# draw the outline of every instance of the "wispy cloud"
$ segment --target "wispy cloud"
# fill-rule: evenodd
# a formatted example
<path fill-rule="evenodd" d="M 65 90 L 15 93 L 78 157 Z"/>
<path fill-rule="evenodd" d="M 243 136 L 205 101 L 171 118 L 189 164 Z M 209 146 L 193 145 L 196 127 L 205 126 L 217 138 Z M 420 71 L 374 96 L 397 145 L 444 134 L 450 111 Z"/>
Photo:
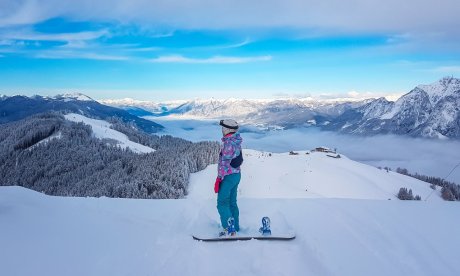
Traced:
<path fill-rule="evenodd" d="M 460 65 L 458 66 L 440 66 L 433 69 L 431 70 L 435 72 L 446 73 L 460 73 Z"/>
<path fill-rule="evenodd" d="M 154 52 L 162 50 L 164 50 L 164 48 L 158 47 L 130 47 L 125 49 L 126 51 L 135 52 Z"/>
<path fill-rule="evenodd" d="M 201 64 L 233 64 L 244 63 L 257 62 L 268 61 L 272 60 L 272 56 L 267 55 L 265 56 L 241 57 L 227 56 L 216 56 L 208 58 L 192 58 L 186 57 L 179 55 L 170 55 L 168 56 L 161 56 L 157 58 L 151 59 L 150 58 L 150 62 L 157 63 L 178 63 Z"/>
<path fill-rule="evenodd" d="M 43 52 L 38 52 L 33 56 L 37 58 L 48 59 L 82 59 L 95 60 L 116 61 L 125 61 L 131 58 L 127 56 L 113 55 L 87 52 L 75 51 L 47 51 Z"/>
<path fill-rule="evenodd" d="M 8 31 L 0 33 L 0 39 L 8 41 L 16 40 L 39 41 L 59 41 L 64 42 L 93 40 L 109 34 L 108 30 L 104 30 L 90 31 L 70 33 L 39 33 L 28 30 L 22 30 Z"/>
<path fill-rule="evenodd" d="M 228 48 L 226 49 L 235 48 L 239 48 L 247 45 L 253 42 L 251 39 L 247 38 L 243 41 L 238 43 L 227 45 L 221 46 L 219 47 L 224 49 Z"/>
<path fill-rule="evenodd" d="M 242 41 L 231 44 L 225 44 L 223 45 L 207 46 L 201 48 L 214 49 L 233 49 L 243 47 L 252 43 L 254 41 L 251 39 L 247 38 Z"/>

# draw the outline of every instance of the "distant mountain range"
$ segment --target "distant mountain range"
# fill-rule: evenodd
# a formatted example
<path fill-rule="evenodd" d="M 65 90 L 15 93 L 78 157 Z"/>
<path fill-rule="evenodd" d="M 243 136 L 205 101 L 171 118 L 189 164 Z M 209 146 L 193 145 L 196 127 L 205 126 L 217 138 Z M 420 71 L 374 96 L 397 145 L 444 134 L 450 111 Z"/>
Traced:
<path fill-rule="evenodd" d="M 256 100 L 240 99 L 198 99 L 187 101 L 176 101 L 160 103 L 145 101 L 139 101 L 131 99 L 111 100 L 102 100 L 101 103 L 122 108 L 130 112 L 133 108 L 137 108 L 146 112 L 151 112 L 153 116 L 163 116 L 172 115 L 189 117 L 214 119 L 227 118 L 233 118 L 246 125 L 255 125 L 261 128 L 290 128 L 315 125 L 328 124 L 330 120 L 349 109 L 358 107 L 366 104 L 369 100 L 354 101 L 346 100 L 323 100 L 319 101 L 311 98 L 303 99 L 260 99 Z M 139 114 L 139 109 L 134 111 Z"/>
<path fill-rule="evenodd" d="M 20 120 L 35 114 L 51 111 L 64 111 L 76 113 L 90 117 L 107 120 L 111 117 L 117 117 L 126 123 L 133 123 L 140 129 L 148 133 L 155 133 L 164 127 L 149 120 L 138 117 L 123 109 L 104 105 L 83 94 L 65 94 L 52 97 L 34 96 L 30 97 L 22 96 L 13 96 L 9 97 L 5 96 L 0 96 L 0 124 Z"/>
<path fill-rule="evenodd" d="M 186 116 L 202 118 L 225 118 L 232 117 L 244 124 L 255 125 L 261 128 L 289 128 L 315 126 L 328 130 L 344 133 L 365 135 L 386 134 L 399 134 L 419 137 L 442 138 L 460 138 L 460 78 L 446 77 L 436 82 L 428 85 L 419 85 L 396 101 L 389 101 L 384 98 L 362 100 L 358 101 L 340 100 L 291 99 L 277 100 L 253 100 L 235 99 L 219 100 L 215 99 L 201 100 L 179 101 L 161 103 L 128 99 L 100 101 L 105 104 L 119 107 L 136 114 L 145 113 L 152 113 L 151 116 L 162 116 L 174 114 L 180 116 Z"/>
<path fill-rule="evenodd" d="M 164 102 L 162 103 L 129 99 L 96 101 L 82 94 L 59 95 L 55 97 L 0 96 L 0 123 L 22 119 L 32 114 L 53 110 L 63 110 L 101 119 L 106 119 L 113 116 L 119 117 L 125 122 L 132 122 L 139 128 L 149 133 L 159 131 L 162 126 L 151 121 L 154 117 L 172 115 L 186 117 L 219 119 L 224 118 L 234 118 L 247 127 L 255 126 L 259 129 L 281 129 L 301 127 L 318 127 L 324 130 L 334 131 L 342 133 L 365 135 L 388 134 L 408 135 L 416 137 L 443 138 L 460 139 L 460 78 L 446 77 L 430 85 L 419 85 L 394 102 L 383 98 L 354 101 L 345 100 L 285 99 L 258 100 L 236 99 L 219 100 L 215 99 Z"/>

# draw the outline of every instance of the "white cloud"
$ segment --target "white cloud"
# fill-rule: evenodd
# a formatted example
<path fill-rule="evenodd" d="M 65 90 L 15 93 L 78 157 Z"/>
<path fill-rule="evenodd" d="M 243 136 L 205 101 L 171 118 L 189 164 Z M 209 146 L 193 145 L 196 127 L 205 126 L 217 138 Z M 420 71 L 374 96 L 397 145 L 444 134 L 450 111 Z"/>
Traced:
<path fill-rule="evenodd" d="M 51 59 L 80 59 L 99 60 L 116 61 L 120 61 L 129 60 L 130 58 L 126 56 L 113 55 L 97 53 L 86 52 L 76 51 L 69 51 L 56 50 L 52 51 L 44 51 L 38 52 L 34 55 L 36 58 Z"/>
<path fill-rule="evenodd" d="M 126 51 L 135 52 L 154 52 L 162 50 L 164 50 L 164 48 L 158 47 L 139 47 L 141 48 L 135 47 L 130 47 L 125 49 Z"/>
<path fill-rule="evenodd" d="M 77 20 L 115 21 L 122 22 L 136 22 L 140 24 L 152 24 L 156 26 L 169 26 L 180 29 L 227 29 L 282 28 L 286 27 L 328 32 L 342 33 L 351 32 L 366 33 L 373 32 L 398 34 L 403 33 L 432 33 L 459 34 L 460 18 L 458 14 L 460 10 L 460 0 L 406 0 L 402 5 L 400 0 L 389 0 L 385 1 L 371 0 L 357 0 L 353 1 L 333 0 L 271 0 L 265 1 L 223 0 L 218 1 L 200 0 L 170 0 L 166 1 L 136 0 L 78 0 L 3 0 L 0 6 L 0 26 L 19 24 L 29 24 L 55 17 L 66 17 Z"/>
<path fill-rule="evenodd" d="M 22 29 L 18 30 L 0 33 L 0 39 L 5 41 L 18 40 L 43 41 L 61 41 L 66 42 L 91 40 L 96 39 L 109 34 L 110 33 L 106 30 L 90 31 L 70 33 L 39 33 L 28 30 Z"/>
<path fill-rule="evenodd" d="M 433 69 L 432 71 L 437 72 L 449 74 L 447 73 L 460 73 L 460 66 L 441 66 Z"/>
<path fill-rule="evenodd" d="M 157 58 L 151 59 L 150 62 L 157 63 L 179 63 L 202 64 L 230 64 L 245 63 L 254 62 L 269 61 L 273 58 L 270 56 L 266 56 L 244 57 L 220 56 L 216 56 L 208 58 L 192 58 L 186 57 L 179 55 L 171 55 L 167 56 L 161 56 Z"/>

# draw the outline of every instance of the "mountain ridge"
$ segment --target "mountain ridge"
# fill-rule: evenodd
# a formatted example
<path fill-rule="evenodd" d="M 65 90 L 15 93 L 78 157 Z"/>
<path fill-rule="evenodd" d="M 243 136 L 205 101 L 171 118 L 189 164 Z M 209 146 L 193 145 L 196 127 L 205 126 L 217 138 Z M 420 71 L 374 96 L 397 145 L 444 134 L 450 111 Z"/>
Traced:
<path fill-rule="evenodd" d="M 358 101 L 340 100 L 316 100 L 312 98 L 298 99 L 277 99 L 263 100 L 235 99 L 219 100 L 215 99 L 182 101 L 169 102 L 164 104 L 158 103 L 130 101 L 134 105 L 147 110 L 155 105 L 154 116 L 165 116 L 169 115 L 213 119 L 231 117 L 244 124 L 254 125 L 264 129 L 277 129 L 314 126 L 326 130 L 349 134 L 363 135 L 393 134 L 419 137 L 449 139 L 447 138 L 460 139 L 460 79 L 452 77 L 445 77 L 433 83 L 418 85 L 395 101 L 390 101 L 383 97 Z M 129 105 L 130 99 L 123 102 L 125 109 Z M 109 103 L 115 105 L 122 103 L 113 100 Z"/>
<path fill-rule="evenodd" d="M 126 123 L 133 123 L 137 127 L 148 133 L 156 133 L 164 127 L 152 121 L 141 118 L 131 114 L 125 110 L 110 106 L 104 105 L 83 94 L 78 93 L 74 94 L 62 94 L 52 97 L 35 95 L 30 97 L 17 95 L 4 98 L 0 102 L 0 124 L 6 123 L 19 120 L 35 114 L 52 111 L 65 112 L 71 112 L 95 118 L 108 119 L 111 117 L 117 117 L 121 119 Z"/>

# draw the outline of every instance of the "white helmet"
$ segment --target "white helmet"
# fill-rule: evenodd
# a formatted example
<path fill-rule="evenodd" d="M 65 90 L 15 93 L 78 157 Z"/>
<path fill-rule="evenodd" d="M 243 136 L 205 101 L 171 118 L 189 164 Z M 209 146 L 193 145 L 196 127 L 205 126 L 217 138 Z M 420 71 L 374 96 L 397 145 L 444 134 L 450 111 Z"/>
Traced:
<path fill-rule="evenodd" d="M 230 133 L 235 133 L 238 129 L 239 128 L 238 124 L 235 120 L 231 119 L 227 119 L 223 120 L 220 120 L 219 126 L 220 125 L 221 125 L 223 134 L 226 135 Z"/>

